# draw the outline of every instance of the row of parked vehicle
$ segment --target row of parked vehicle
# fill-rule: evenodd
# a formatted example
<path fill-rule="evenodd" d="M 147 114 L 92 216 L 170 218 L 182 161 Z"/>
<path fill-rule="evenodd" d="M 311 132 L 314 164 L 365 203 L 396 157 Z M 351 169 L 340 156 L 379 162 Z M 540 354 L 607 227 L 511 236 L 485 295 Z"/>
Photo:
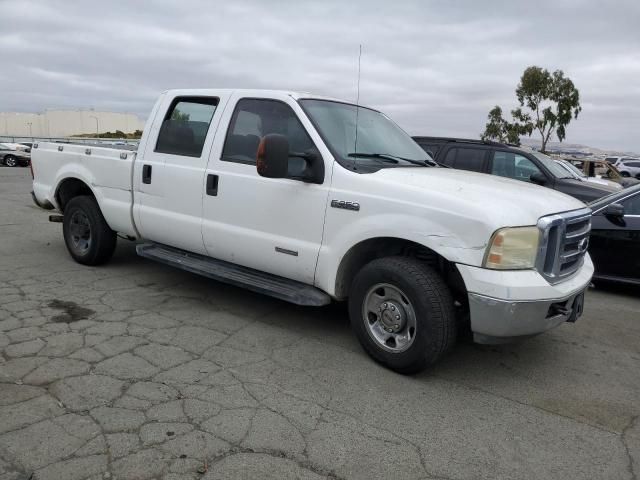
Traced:
<path fill-rule="evenodd" d="M 493 142 L 474 140 L 432 137 L 414 137 L 415 141 L 437 162 L 447 167 L 491 174 L 545 186 L 572 196 L 588 204 L 593 213 L 590 240 L 588 249 L 595 266 L 594 278 L 598 280 L 640 284 L 640 181 L 630 177 L 636 165 L 640 173 L 640 160 L 624 157 L 610 157 L 603 160 L 555 160 L 543 153 Z"/>
<path fill-rule="evenodd" d="M 25 166 L 29 166 L 31 159 L 31 151 L 32 143 L 0 143 L 0 164 L 10 167 Z"/>

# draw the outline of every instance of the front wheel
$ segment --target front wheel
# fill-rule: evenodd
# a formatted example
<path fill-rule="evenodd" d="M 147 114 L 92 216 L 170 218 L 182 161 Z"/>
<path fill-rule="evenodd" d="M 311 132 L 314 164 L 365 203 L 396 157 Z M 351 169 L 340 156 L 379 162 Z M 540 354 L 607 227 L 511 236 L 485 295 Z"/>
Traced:
<path fill-rule="evenodd" d="M 16 157 L 12 155 L 7 155 L 4 160 L 5 165 L 9 167 L 16 167 L 18 163 Z"/>
<path fill-rule="evenodd" d="M 351 288 L 349 300 L 349 310 L 352 328 L 361 344 L 370 356 L 387 367 L 400 373 L 415 373 L 435 362 L 454 345 L 457 331 L 453 302 L 449 289 L 438 274 L 426 264 L 410 257 L 388 257 L 371 261 L 356 275 Z"/>
<path fill-rule="evenodd" d="M 87 265 L 98 265 L 104 263 L 110 259 L 115 249 L 117 239 L 116 234 L 107 224 L 95 199 L 89 196 L 79 196 L 71 199 L 64 209 L 63 226 L 63 235 L 68 251 L 76 262 Z"/>

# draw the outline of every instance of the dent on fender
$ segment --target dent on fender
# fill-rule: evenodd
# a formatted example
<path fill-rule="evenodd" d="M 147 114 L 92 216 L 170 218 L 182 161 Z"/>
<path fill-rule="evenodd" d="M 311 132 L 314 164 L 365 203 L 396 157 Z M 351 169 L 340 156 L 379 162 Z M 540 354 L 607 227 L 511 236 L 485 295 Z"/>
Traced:
<path fill-rule="evenodd" d="M 430 233 L 431 234 L 418 233 L 419 236 L 426 239 L 428 238 L 445 239 L 451 240 L 448 242 L 441 241 L 437 245 L 448 248 L 453 248 L 467 250 L 485 250 L 487 246 L 487 242 L 477 246 L 468 246 L 459 244 L 459 239 L 455 236 L 450 234 Z"/>

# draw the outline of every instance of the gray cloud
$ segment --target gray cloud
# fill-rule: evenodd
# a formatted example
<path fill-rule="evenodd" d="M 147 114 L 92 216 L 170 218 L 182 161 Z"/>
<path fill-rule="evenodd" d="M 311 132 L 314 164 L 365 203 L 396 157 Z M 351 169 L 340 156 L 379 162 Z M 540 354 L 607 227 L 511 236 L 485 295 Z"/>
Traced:
<path fill-rule="evenodd" d="M 296 89 L 355 100 L 358 45 L 363 43 L 361 102 L 385 111 L 412 134 L 476 137 L 483 129 L 487 112 L 496 103 L 508 110 L 516 106 L 514 89 L 525 66 L 536 64 L 552 70 L 561 67 L 580 89 L 583 107 L 580 118 L 569 126 L 567 142 L 640 151 L 640 2 L 634 0 L 603 2 L 585 0 L 493 1 L 258 1 L 157 0 L 149 1 L 0 0 L 2 15 L 0 45 L 3 73 L 0 77 L 0 110 L 39 111 L 48 108 L 98 108 L 134 112 L 146 116 L 158 92 L 168 88 L 209 87 L 244 87 Z"/>

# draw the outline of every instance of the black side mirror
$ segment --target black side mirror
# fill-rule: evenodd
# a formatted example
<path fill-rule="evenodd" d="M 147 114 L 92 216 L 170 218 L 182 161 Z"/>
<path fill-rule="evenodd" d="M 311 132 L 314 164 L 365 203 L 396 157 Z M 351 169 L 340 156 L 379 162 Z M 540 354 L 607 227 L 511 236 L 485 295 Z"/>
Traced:
<path fill-rule="evenodd" d="M 324 175 L 325 171 L 323 158 L 317 150 L 314 148 L 301 153 L 291 152 L 289 155 L 290 158 L 299 158 L 304 159 L 305 165 L 303 171 L 297 173 L 299 175 L 290 176 L 290 178 L 295 178 L 306 183 L 311 183 L 322 184 L 324 180 Z"/>
<path fill-rule="evenodd" d="M 544 185 L 547 183 L 547 179 L 544 174 L 540 172 L 536 172 L 530 175 L 530 181 L 533 183 L 540 185 Z"/>
<path fill-rule="evenodd" d="M 276 134 L 267 134 L 261 140 L 257 152 L 256 165 L 257 171 L 259 175 L 268 178 L 286 178 L 288 173 L 289 149 L 289 144 L 287 139 L 284 135 Z"/>
<path fill-rule="evenodd" d="M 624 217 L 625 211 L 624 205 L 617 203 L 613 203 L 604 208 L 604 215 L 615 218 L 620 218 Z"/>

